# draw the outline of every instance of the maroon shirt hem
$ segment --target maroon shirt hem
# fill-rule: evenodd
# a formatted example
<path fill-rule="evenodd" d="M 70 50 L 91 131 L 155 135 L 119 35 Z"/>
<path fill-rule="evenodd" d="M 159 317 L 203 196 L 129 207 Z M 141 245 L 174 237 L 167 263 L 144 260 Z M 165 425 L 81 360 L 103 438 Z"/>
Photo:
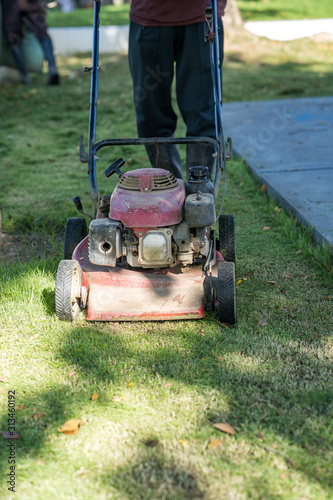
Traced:
<path fill-rule="evenodd" d="M 195 24 L 200 22 L 205 21 L 204 11 L 206 6 L 211 4 L 209 1 L 201 0 L 167 0 L 163 1 L 157 0 L 132 0 L 130 11 L 130 20 L 138 24 L 145 26 L 178 26 Z M 219 17 L 223 16 L 226 3 L 226 0 L 218 0 L 217 4 Z"/>

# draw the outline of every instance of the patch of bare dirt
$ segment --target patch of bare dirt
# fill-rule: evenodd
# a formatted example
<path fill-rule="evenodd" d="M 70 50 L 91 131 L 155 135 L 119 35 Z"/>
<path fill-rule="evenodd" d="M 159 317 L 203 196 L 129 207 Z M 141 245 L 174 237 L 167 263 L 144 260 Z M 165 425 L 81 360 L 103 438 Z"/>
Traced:
<path fill-rule="evenodd" d="M 54 245 L 51 244 L 51 242 L 39 235 L 34 234 L 33 236 L 26 234 L 18 235 L 0 232 L 0 263 L 5 264 L 20 261 L 37 260 L 48 257 L 58 257 L 58 252 Z"/>
<path fill-rule="evenodd" d="M 6 262 L 16 260 L 18 254 L 18 250 L 22 245 L 19 237 L 14 235 L 10 235 L 5 233 L 0 233 L 0 252 L 1 260 Z"/>

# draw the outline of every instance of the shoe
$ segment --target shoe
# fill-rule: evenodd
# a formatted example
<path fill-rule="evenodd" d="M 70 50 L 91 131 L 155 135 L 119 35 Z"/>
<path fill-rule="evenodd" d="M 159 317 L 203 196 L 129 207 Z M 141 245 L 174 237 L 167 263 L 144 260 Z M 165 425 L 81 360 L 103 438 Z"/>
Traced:
<path fill-rule="evenodd" d="M 60 78 L 58 74 L 52 74 L 49 76 L 48 83 L 50 85 L 59 85 L 60 83 Z"/>

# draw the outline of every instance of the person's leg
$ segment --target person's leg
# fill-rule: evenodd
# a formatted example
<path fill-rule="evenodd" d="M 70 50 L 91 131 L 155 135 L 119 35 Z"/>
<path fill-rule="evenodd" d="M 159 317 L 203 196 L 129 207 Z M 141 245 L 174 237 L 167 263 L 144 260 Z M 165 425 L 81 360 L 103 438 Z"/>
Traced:
<path fill-rule="evenodd" d="M 2 0 L 2 20 L 3 28 L 13 59 L 21 77 L 21 81 L 26 84 L 30 84 L 31 80 L 27 72 L 22 45 L 23 35 L 21 27 L 21 24 L 19 8 L 17 3 L 10 0 Z"/>
<path fill-rule="evenodd" d="M 179 29 L 178 33 L 176 59 L 176 88 L 178 104 L 183 118 L 187 127 L 187 136 L 203 136 L 216 138 L 215 125 L 215 117 L 213 87 L 210 59 L 210 43 L 205 41 L 205 23 L 198 23 L 193 25 L 186 26 Z M 208 166 L 211 173 L 214 163 L 212 146 L 198 145 L 188 145 L 187 150 L 187 173 L 190 166 L 197 166 L 201 165 Z M 219 25 L 219 39 L 220 61 L 222 66 L 223 54 L 223 27 L 221 19 Z"/>
<path fill-rule="evenodd" d="M 60 83 L 60 80 L 57 66 L 54 54 L 53 44 L 51 38 L 47 35 L 48 36 L 40 40 L 48 66 L 49 74 L 48 84 L 52 85 L 56 85 Z"/>
<path fill-rule="evenodd" d="M 59 75 L 55 57 L 54 52 L 52 41 L 47 31 L 46 20 L 46 15 L 43 9 L 35 11 L 24 13 L 23 20 L 25 24 L 34 34 L 39 41 L 42 47 L 44 54 L 45 60 L 47 61 L 48 65 L 49 76 L 48 83 L 52 85 L 60 83 Z"/>
<path fill-rule="evenodd" d="M 10 46 L 10 50 L 14 61 L 17 68 L 20 74 L 21 80 L 21 82 L 27 85 L 31 85 L 32 81 L 27 71 L 25 61 L 24 54 L 22 46 L 22 44 L 11 44 Z"/>
<path fill-rule="evenodd" d="M 173 27 L 145 27 L 131 22 L 129 42 L 129 65 L 133 81 L 134 101 L 137 120 L 138 137 L 172 137 L 176 129 L 177 117 L 172 107 L 171 96 L 171 89 L 174 72 Z M 182 171 L 181 162 L 177 146 L 173 145 L 154 145 L 146 148 L 151 163 L 153 167 L 165 168 L 171 172 L 178 178 L 182 178 Z"/>

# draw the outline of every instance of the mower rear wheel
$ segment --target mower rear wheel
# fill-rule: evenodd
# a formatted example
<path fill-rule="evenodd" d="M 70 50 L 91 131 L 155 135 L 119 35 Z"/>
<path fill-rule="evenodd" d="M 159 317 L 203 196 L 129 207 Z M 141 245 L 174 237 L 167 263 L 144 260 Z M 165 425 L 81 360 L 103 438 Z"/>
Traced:
<path fill-rule="evenodd" d="M 67 221 L 65 232 L 64 251 L 64 259 L 71 259 L 75 248 L 87 235 L 87 230 L 86 219 L 79 217 L 70 217 Z"/>
<path fill-rule="evenodd" d="M 236 262 L 236 255 L 235 232 L 235 224 L 234 215 L 221 215 L 219 218 L 219 249 L 224 259 L 228 262 Z"/>
<path fill-rule="evenodd" d="M 62 260 L 59 264 L 57 272 L 56 280 L 55 301 L 57 317 L 61 320 L 68 321 L 74 321 L 79 316 L 80 309 L 82 278 L 82 271 L 78 262 L 74 260 Z"/>
<path fill-rule="evenodd" d="M 218 282 L 217 286 L 218 304 L 218 313 L 219 321 L 223 323 L 234 324 L 236 323 L 237 316 L 236 311 L 236 288 L 235 265 L 233 262 L 220 262 L 218 266 Z"/>

